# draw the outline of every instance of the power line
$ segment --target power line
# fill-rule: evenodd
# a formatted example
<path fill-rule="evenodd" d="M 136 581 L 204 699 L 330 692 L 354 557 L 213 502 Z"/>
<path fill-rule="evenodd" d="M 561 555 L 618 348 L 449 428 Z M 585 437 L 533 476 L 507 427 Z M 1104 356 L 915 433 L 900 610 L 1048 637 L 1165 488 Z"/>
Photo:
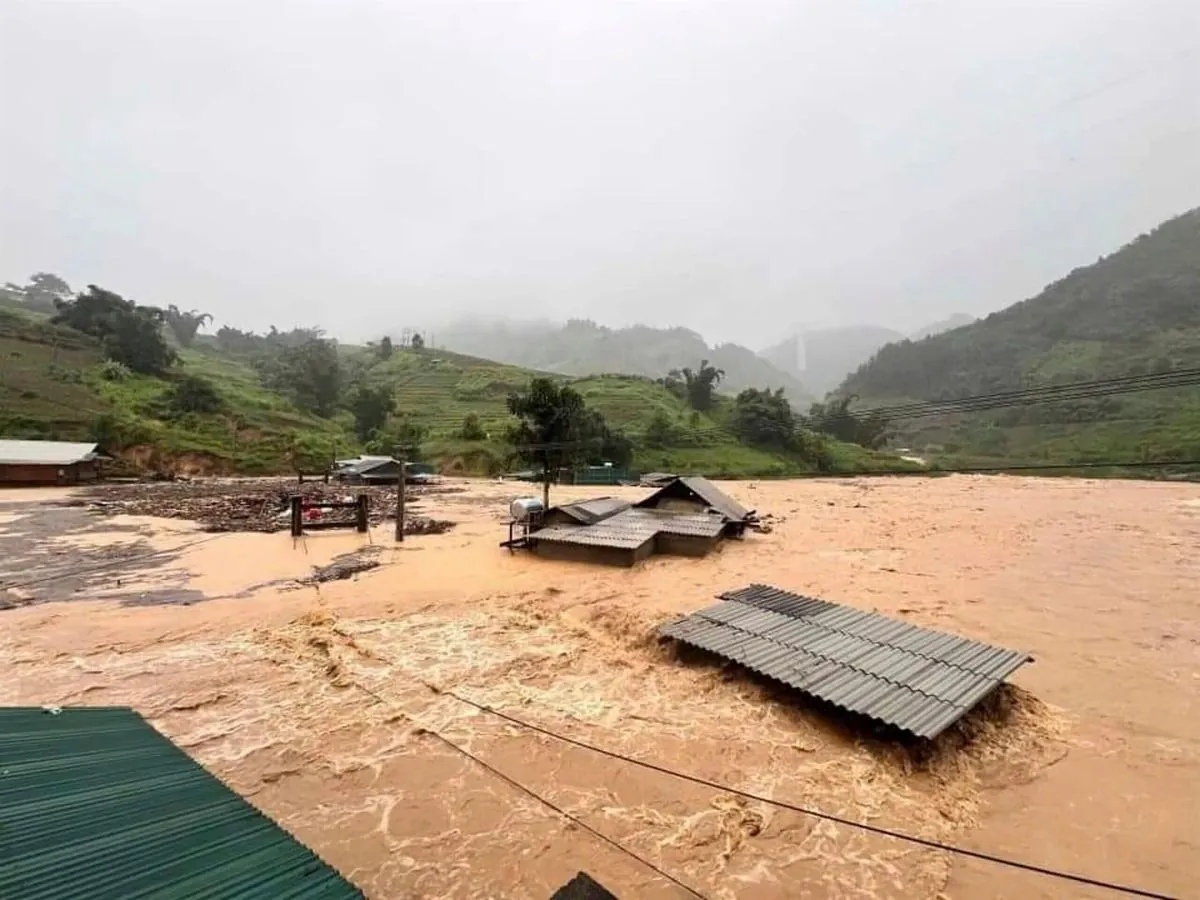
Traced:
<path fill-rule="evenodd" d="M 496 768 L 478 756 L 432 729 L 421 725 L 408 713 L 402 712 L 403 717 L 413 723 L 415 734 L 427 734 L 517 790 L 550 809 L 559 816 L 654 872 L 665 880 L 675 885 L 700 900 L 708 900 L 704 895 L 678 878 L 670 874 L 635 851 L 601 832 L 532 789 Z M 370 688 L 356 682 L 356 686 L 386 706 L 398 708 L 397 704 L 388 700 Z"/>
<path fill-rule="evenodd" d="M 1100 879 L 1063 871 L 932 840 L 759 795 L 610 750 L 554 731 L 507 714 L 486 705 L 461 696 L 452 690 L 441 689 L 422 679 L 416 678 L 435 694 L 448 696 L 464 704 L 518 726 L 542 735 L 615 760 L 746 799 L 886 837 L 1003 866 L 1075 883 L 1154 900 L 1177 900 L 1171 896 L 1146 889 L 1114 883 Z"/>

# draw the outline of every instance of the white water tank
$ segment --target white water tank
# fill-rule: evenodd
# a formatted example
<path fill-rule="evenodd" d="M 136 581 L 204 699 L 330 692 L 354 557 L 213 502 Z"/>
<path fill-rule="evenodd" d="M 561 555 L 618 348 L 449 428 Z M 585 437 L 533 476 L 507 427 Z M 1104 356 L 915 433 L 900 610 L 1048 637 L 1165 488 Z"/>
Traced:
<path fill-rule="evenodd" d="M 544 511 L 544 504 L 539 498 L 519 498 L 512 501 L 510 505 L 510 515 L 513 521 L 524 523 Z"/>

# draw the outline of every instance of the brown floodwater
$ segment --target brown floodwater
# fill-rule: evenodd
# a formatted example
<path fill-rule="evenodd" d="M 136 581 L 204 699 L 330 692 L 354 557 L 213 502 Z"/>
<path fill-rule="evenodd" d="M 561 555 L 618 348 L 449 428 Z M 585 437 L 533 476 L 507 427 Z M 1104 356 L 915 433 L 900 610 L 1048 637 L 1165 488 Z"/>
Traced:
<path fill-rule="evenodd" d="M 507 505 L 521 486 L 488 482 L 423 502 L 421 513 L 459 522 L 452 532 L 393 543 L 387 525 L 369 535 L 201 534 L 176 521 L 100 518 L 74 508 L 61 533 L 23 504 L 64 496 L 62 491 L 0 493 L 0 546 L 28 546 L 29 561 L 2 573 L 17 608 L 0 609 L 1 703 L 131 705 L 221 778 L 301 839 L 374 898 L 526 898 L 542 900 L 581 869 L 626 899 L 688 896 L 654 872 L 560 817 L 445 741 L 468 752 L 711 898 L 1078 898 L 1111 894 L 899 842 L 674 779 L 532 733 L 443 694 L 446 689 L 554 731 L 765 796 L 962 846 L 1185 897 L 1200 878 L 1200 488 L 1179 484 L 954 476 L 950 477 L 733 483 L 725 486 L 740 502 L 774 516 L 773 531 L 730 543 L 703 560 L 658 556 L 631 570 L 543 560 L 501 550 Z M 930 747 L 905 747 L 860 724 L 708 660 L 676 655 L 653 638 L 654 627 L 749 582 L 764 582 L 1032 653 L 1035 658 L 983 712 Z M 369 542 L 383 547 L 380 567 L 345 581 L 302 585 L 312 568 Z M 59 591 L 63 560 L 110 565 Z M 612 491 L 559 488 L 558 499 Z M 124 553 L 116 566 L 93 554 Z"/>

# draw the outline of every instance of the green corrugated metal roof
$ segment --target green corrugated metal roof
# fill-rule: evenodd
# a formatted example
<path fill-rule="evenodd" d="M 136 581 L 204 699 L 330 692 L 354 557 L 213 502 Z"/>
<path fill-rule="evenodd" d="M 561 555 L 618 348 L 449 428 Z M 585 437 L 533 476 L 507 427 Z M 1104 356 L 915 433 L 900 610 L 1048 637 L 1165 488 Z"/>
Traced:
<path fill-rule="evenodd" d="M 341 900 L 364 895 L 290 835 L 219 781 L 130 709 L 91 707 L 52 712 L 39 708 L 0 708 L 0 898 L 7 900 L 151 900 Z"/>

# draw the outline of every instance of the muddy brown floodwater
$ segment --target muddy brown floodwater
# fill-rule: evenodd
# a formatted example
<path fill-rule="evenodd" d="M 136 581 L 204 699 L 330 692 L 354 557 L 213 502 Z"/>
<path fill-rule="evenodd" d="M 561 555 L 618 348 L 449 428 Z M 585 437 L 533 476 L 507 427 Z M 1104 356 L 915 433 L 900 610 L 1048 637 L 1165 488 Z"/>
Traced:
<path fill-rule="evenodd" d="M 602 757 L 506 723 L 431 688 L 446 689 L 564 734 L 742 789 L 933 839 L 1180 896 L 1194 895 L 1200 872 L 1200 489 L 1180 484 L 955 477 L 727 484 L 741 502 L 777 517 L 772 532 L 729 543 L 704 561 L 658 556 L 630 571 L 548 561 L 500 550 L 507 504 L 522 488 L 488 481 L 428 503 L 422 513 L 455 520 L 455 531 L 392 544 L 387 525 L 365 536 L 326 532 L 295 544 L 287 534 L 206 535 L 183 523 L 38 506 L 61 491 L 0 493 L 0 656 L 8 663 L 0 691 L 3 704 L 131 705 L 221 778 L 286 827 L 374 898 L 543 898 L 582 869 L 625 898 L 677 898 L 685 893 L 446 745 L 441 735 L 712 898 L 1076 898 L 1114 895 L 932 850 L 767 806 Z M 1033 653 L 1037 661 L 1021 669 L 990 710 L 929 748 L 913 750 L 708 660 L 680 659 L 653 639 L 655 626 L 755 580 Z M 370 540 L 382 565 L 346 580 L 321 583 L 307 576 Z M 607 491 L 559 488 L 559 499 Z"/>

